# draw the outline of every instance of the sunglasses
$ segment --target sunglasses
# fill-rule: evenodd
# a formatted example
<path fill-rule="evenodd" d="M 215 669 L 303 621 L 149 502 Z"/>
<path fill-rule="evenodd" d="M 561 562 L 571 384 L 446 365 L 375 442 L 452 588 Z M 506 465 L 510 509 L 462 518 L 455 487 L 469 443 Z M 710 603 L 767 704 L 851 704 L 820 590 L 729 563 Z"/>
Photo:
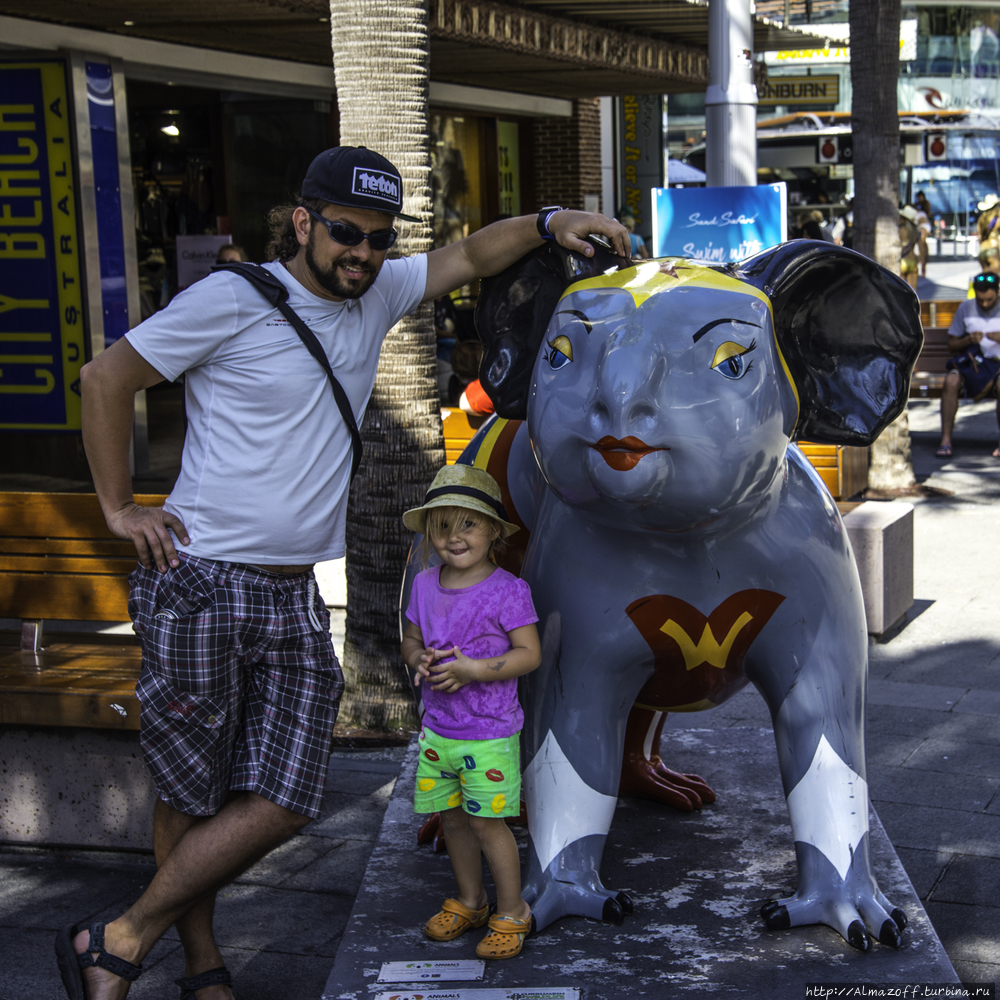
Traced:
<path fill-rule="evenodd" d="M 974 288 L 979 289 L 990 287 L 996 287 L 1000 282 L 1000 277 L 995 274 L 992 273 L 988 274 L 982 274 L 976 275 L 973 279 L 973 284 Z"/>
<path fill-rule="evenodd" d="M 392 247 L 398 238 L 398 233 L 395 228 L 382 229 L 367 233 L 349 224 L 331 221 L 308 207 L 307 211 L 314 218 L 326 226 L 333 241 L 346 246 L 356 246 L 366 239 L 372 251 L 385 251 Z"/>

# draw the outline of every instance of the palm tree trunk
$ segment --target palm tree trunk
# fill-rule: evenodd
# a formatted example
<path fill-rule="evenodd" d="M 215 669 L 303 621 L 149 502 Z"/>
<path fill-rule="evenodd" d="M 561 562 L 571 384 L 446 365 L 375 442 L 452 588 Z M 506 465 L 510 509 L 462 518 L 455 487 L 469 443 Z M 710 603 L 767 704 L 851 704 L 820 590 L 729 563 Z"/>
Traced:
<path fill-rule="evenodd" d="M 347 526 L 347 572 L 348 602 L 344 664 L 346 686 L 341 708 L 342 723 L 372 731 L 414 727 L 416 719 L 409 683 L 399 655 L 398 600 L 410 539 L 401 522 L 402 510 L 419 505 L 430 481 L 445 459 L 435 376 L 435 341 L 432 306 L 427 303 L 394 327 L 384 344 L 373 394 L 361 429 L 365 444 L 365 459 L 351 489 Z M 410 255 L 431 250 L 433 238 L 427 115 L 429 51 L 426 0 L 330 0 L 332 46 L 340 119 L 340 141 L 346 145 L 364 145 L 386 155 L 400 171 L 404 182 L 404 211 L 423 220 L 416 224 L 396 221 L 401 234 L 393 255 Z"/>
<path fill-rule="evenodd" d="M 900 253 L 898 201 L 899 197 L 899 137 L 897 84 L 898 80 L 900 0 L 851 0 L 849 8 L 852 93 L 852 123 L 855 191 L 854 203 L 854 249 L 872 258 L 885 267 L 899 274 Z M 879 491 L 910 487 L 915 483 L 910 448 L 906 410 L 872 445 L 868 486 Z"/>

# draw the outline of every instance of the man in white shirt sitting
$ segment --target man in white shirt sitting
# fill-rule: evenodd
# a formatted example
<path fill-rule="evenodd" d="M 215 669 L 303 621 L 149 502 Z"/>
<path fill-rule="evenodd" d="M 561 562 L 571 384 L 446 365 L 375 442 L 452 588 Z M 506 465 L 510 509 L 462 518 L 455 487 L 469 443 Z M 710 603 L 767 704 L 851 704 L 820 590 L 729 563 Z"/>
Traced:
<path fill-rule="evenodd" d="M 941 397 L 942 438 L 936 454 L 938 458 L 950 458 L 952 454 L 952 436 L 960 393 L 976 401 L 991 396 L 998 396 L 997 418 L 1000 425 L 1000 397 L 997 393 L 997 379 L 1000 369 L 1000 276 L 990 270 L 975 276 L 973 283 L 974 298 L 964 301 L 957 309 L 949 330 L 948 348 L 955 356 L 950 359 Z M 1000 458 L 1000 445 L 992 452 L 993 458 Z"/>
<path fill-rule="evenodd" d="M 181 996 L 198 1000 L 229 1000 L 231 981 L 211 931 L 215 892 L 318 815 L 342 679 L 311 564 L 343 556 L 347 496 L 353 457 L 352 436 L 324 369 L 299 339 L 294 326 L 242 276 L 224 270 L 198 282 L 83 368 L 83 438 L 102 509 L 112 532 L 135 543 L 140 562 L 131 579 L 130 613 L 143 647 L 140 740 L 157 789 L 153 839 L 159 871 L 137 903 L 109 925 L 66 926 L 57 939 L 56 953 L 67 994 L 74 1000 L 120 1000 L 141 971 L 140 963 L 168 927 L 176 925 L 186 956 Z M 551 207 L 535 215 L 499 221 L 456 243 L 412 258 L 385 260 L 394 240 L 393 217 L 402 215 L 402 179 L 390 161 L 363 147 L 339 147 L 320 154 L 307 171 L 298 205 L 272 214 L 275 257 L 265 268 L 287 288 L 288 303 L 314 333 L 359 425 L 372 390 L 381 343 L 390 328 L 417 305 L 504 269 L 548 238 L 589 256 L 588 233 L 602 235 L 624 259 L 629 255 L 628 234 L 620 224 L 603 216 Z M 188 424 L 179 479 L 163 509 L 135 506 L 128 461 L 135 392 L 184 373 Z"/>

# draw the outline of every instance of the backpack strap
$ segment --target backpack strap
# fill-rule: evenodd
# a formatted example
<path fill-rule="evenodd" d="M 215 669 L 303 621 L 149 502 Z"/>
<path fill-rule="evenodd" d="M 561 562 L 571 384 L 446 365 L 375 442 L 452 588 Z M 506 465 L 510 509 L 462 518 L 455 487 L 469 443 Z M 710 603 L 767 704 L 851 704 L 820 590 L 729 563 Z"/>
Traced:
<path fill-rule="evenodd" d="M 278 278 L 265 268 L 257 264 L 248 262 L 231 262 L 212 266 L 213 271 L 227 270 L 239 274 L 258 290 L 268 302 L 284 316 L 292 326 L 307 349 L 323 368 L 330 382 L 337 405 L 350 433 L 352 444 L 351 482 L 357 473 L 363 453 L 363 443 L 351 405 L 345 390 L 334 375 L 327 356 L 315 334 L 287 302 L 288 289 Z"/>

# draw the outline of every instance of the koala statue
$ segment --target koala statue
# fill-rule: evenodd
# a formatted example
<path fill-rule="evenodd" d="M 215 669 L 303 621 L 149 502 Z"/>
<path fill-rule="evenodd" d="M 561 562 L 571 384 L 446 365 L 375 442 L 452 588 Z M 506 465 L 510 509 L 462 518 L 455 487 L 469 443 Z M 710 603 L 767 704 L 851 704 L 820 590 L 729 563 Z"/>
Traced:
<path fill-rule="evenodd" d="M 599 868 L 619 789 L 627 721 L 638 709 L 651 721 L 667 711 L 696 711 L 717 706 L 752 681 L 769 706 L 800 874 L 795 895 L 765 904 L 761 915 L 771 929 L 824 922 L 862 951 L 876 939 L 898 948 L 907 917 L 879 891 L 870 866 L 864 732 L 868 640 L 858 575 L 839 509 L 793 440 L 868 446 L 903 409 L 922 338 L 918 300 L 904 281 L 856 252 L 827 243 L 799 239 L 727 267 L 683 259 L 656 259 L 626 266 L 598 243 L 591 258 L 549 243 L 483 284 L 476 319 L 485 350 L 480 377 L 497 410 L 459 460 L 485 468 L 499 481 L 510 518 L 523 526 L 521 575 L 530 583 L 543 635 L 543 664 L 523 680 L 525 787 L 531 839 L 525 889 L 538 929 L 570 913 L 619 923 L 632 906 L 627 896 L 601 884 Z"/>

